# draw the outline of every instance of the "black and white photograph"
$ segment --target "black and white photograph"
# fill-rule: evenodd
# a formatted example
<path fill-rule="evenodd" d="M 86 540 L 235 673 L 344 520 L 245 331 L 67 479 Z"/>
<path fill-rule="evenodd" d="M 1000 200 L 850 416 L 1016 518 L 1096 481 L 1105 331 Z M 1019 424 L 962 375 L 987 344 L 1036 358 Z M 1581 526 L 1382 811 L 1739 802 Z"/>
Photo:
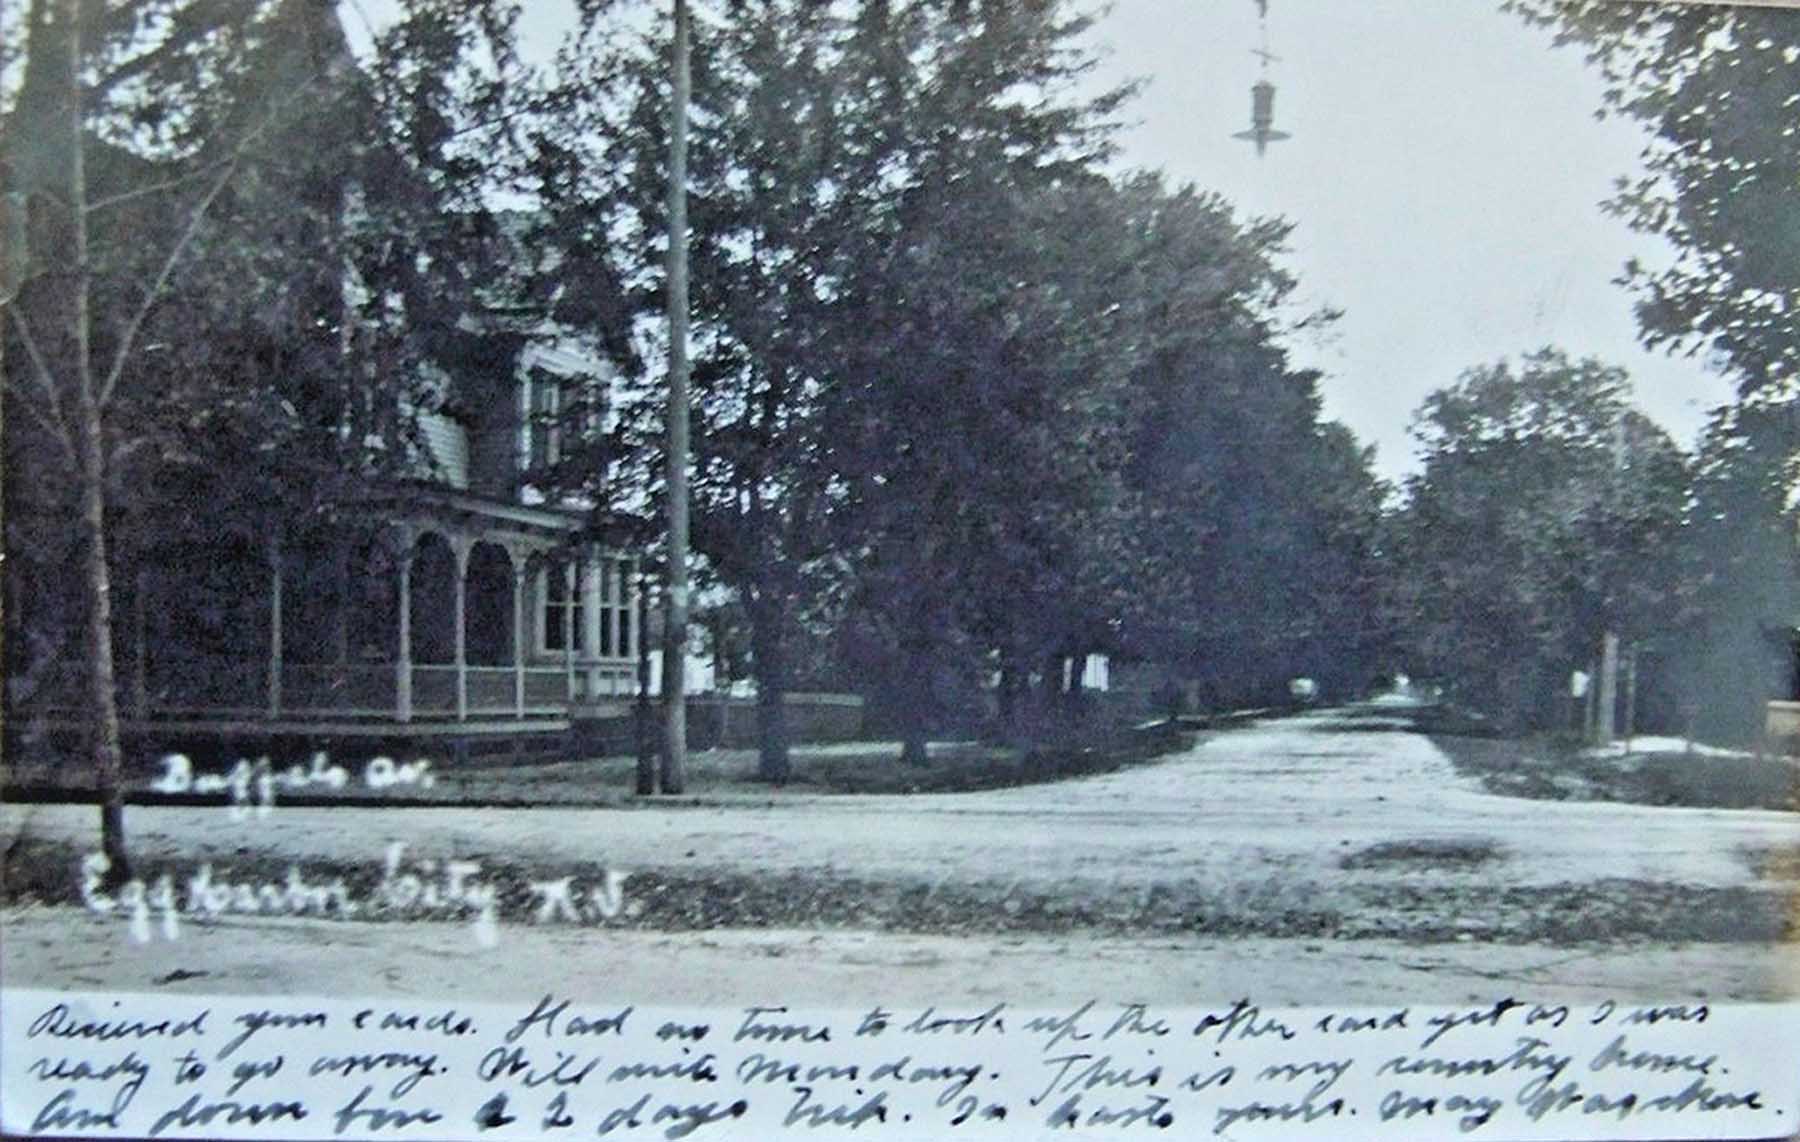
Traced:
<path fill-rule="evenodd" d="M 0 1128 L 9 1137 L 874 1137 L 1775 1138 L 1800 1132 L 1800 13 L 1800 5 L 1575 0 L 0 0 L 0 854 Z"/>

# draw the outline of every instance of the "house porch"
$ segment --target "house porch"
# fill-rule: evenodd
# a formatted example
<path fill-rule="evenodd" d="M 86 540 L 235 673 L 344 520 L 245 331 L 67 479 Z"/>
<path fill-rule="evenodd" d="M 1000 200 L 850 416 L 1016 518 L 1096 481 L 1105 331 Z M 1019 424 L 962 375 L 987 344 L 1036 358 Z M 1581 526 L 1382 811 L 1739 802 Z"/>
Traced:
<path fill-rule="evenodd" d="M 580 519 L 570 514 L 429 489 L 355 505 L 330 524 L 249 541 L 161 551 L 121 583 L 115 651 L 120 710 L 126 733 L 255 732 L 261 735 L 426 737 L 553 733 L 568 730 L 572 711 L 621 715 L 638 695 L 637 658 L 646 618 L 636 555 L 579 539 Z M 79 723 L 86 665 L 74 656 L 37 681 L 16 711 L 47 730 Z"/>

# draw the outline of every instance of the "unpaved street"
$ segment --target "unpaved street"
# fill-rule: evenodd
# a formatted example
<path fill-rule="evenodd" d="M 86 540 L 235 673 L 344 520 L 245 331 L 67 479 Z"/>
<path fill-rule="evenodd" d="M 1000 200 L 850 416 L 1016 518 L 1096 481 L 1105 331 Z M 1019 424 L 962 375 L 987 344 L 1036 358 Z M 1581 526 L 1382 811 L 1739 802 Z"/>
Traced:
<path fill-rule="evenodd" d="M 558 867 L 603 866 L 630 871 L 634 886 L 732 885 L 735 905 L 703 925 L 738 930 L 662 937 L 654 933 L 513 931 L 519 946 L 555 965 L 660 939 L 656 962 L 679 974 L 684 957 L 710 976 L 734 972 L 733 957 L 761 958 L 781 973 L 804 961 L 818 981 L 856 987 L 858 955 L 905 979 L 992 977 L 982 963 L 1011 964 L 1004 977 L 1057 979 L 1047 965 L 1102 953 L 1116 970 L 1156 974 L 1183 990 L 1212 963 L 1256 976 L 1259 962 L 1234 953 L 1261 938 L 1305 980 L 1365 978 L 1411 988 L 1419 977 L 1542 979 L 1554 964 L 1583 964 L 1580 987 L 1622 986 L 1650 993 L 1718 989 L 1741 998 L 1787 996 L 1796 988 L 1784 939 L 1795 913 L 1800 823 L 1792 814 L 1515 800 L 1491 796 L 1457 776 L 1430 740 L 1405 730 L 1404 708 L 1363 707 L 1273 720 L 1215 735 L 1180 757 L 1100 777 L 978 794 L 842 798 L 776 793 L 761 799 L 619 810 L 351 809 L 278 808 L 267 820 L 233 821 L 223 809 L 133 808 L 128 819 L 144 860 L 228 862 L 245 852 L 279 852 L 286 860 L 378 864 L 387 845 L 403 841 L 414 854 Z M 266 942 L 314 949 L 307 963 L 345 962 L 359 976 L 368 957 L 333 948 L 401 941 L 416 930 L 421 948 L 445 939 L 438 927 L 237 920 L 187 938 L 209 942 L 156 954 L 217 979 L 236 947 Z M 758 883 L 843 894 L 900 884 L 942 904 L 937 912 L 822 908 L 817 940 L 757 911 Z M 105 923 L 64 908 L 12 910 L 7 923 L 10 967 L 45 983 L 73 966 L 25 937 L 68 923 L 75 932 Z M 7 836 L 85 845 L 94 813 L 87 807 L 6 807 Z M 369 988 L 386 984 L 371 963 Z"/>

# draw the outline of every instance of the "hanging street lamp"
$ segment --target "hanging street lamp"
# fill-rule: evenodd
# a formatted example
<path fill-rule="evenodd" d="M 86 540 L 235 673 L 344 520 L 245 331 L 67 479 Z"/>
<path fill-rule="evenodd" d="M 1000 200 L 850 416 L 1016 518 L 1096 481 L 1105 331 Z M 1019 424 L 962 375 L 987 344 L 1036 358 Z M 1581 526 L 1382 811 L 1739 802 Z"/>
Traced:
<path fill-rule="evenodd" d="M 1290 134 L 1273 128 L 1275 86 L 1268 78 L 1268 64 L 1278 58 L 1268 49 L 1267 0 L 1256 0 L 1259 11 L 1261 38 L 1260 46 L 1251 52 L 1261 60 L 1262 73 L 1252 88 L 1252 109 L 1251 128 L 1247 131 L 1237 133 L 1232 137 L 1254 142 L 1259 156 L 1264 154 L 1269 143 L 1290 138 Z"/>

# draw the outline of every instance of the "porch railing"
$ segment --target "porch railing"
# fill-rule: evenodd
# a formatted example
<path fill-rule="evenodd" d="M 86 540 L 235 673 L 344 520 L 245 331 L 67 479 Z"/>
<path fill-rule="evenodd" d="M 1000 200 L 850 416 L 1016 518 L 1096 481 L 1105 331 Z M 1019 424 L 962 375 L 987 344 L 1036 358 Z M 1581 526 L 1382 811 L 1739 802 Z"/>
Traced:
<path fill-rule="evenodd" d="M 329 665 L 290 664 L 281 668 L 282 690 L 279 708 L 284 714 L 301 717 L 326 715 L 377 716 L 390 715 L 395 711 L 397 683 L 395 666 L 379 664 Z M 267 693 L 262 696 L 267 707 Z"/>
<path fill-rule="evenodd" d="M 577 669 L 586 679 L 586 687 L 578 692 L 578 697 L 590 699 L 635 697 L 638 689 L 636 666 L 631 662 L 602 662 L 592 666 Z"/>
<path fill-rule="evenodd" d="M 120 711 L 125 718 L 332 718 L 391 719 L 400 717 L 399 672 L 394 663 L 309 664 L 285 662 L 279 672 L 279 692 L 271 696 L 267 658 L 196 656 L 150 663 L 142 672 L 130 661 L 119 663 L 116 692 Z M 463 687 L 465 717 L 564 717 L 573 701 L 634 697 L 637 684 L 634 662 L 578 661 L 574 666 L 534 664 L 519 672 L 512 666 L 465 666 Z M 11 680 L 8 697 L 20 712 L 75 714 L 86 707 L 87 668 L 80 662 L 62 662 L 25 679 Z M 457 716 L 457 667 L 447 664 L 411 665 L 411 717 L 439 721 Z"/>

